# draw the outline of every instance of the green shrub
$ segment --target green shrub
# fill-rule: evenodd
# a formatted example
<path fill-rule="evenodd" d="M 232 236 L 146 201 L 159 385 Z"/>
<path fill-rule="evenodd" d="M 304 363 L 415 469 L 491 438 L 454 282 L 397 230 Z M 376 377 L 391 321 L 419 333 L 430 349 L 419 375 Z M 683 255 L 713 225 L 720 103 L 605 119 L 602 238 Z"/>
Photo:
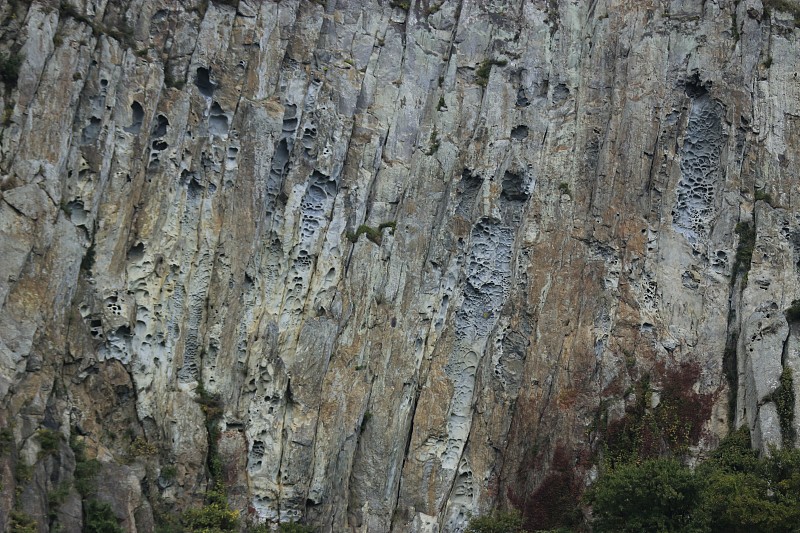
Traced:
<path fill-rule="evenodd" d="M 427 152 L 426 152 L 428 156 L 435 154 L 438 150 L 440 146 L 440 141 L 438 137 L 438 132 L 435 125 L 431 132 L 429 140 L 429 148 Z"/>
<path fill-rule="evenodd" d="M 793 300 L 791 306 L 785 310 L 785 315 L 789 323 L 800 322 L 800 300 Z"/>
<path fill-rule="evenodd" d="M 67 483 L 62 483 L 55 490 L 48 492 L 47 497 L 50 520 L 55 519 L 57 509 L 63 504 L 70 492 L 70 485 Z"/>
<path fill-rule="evenodd" d="M 365 234 L 369 240 L 378 245 L 380 245 L 382 241 L 382 230 L 388 228 L 394 233 L 396 226 L 396 221 L 382 222 L 377 228 L 374 228 L 365 224 L 359 226 L 356 232 L 347 232 L 346 235 L 347 239 L 354 243 L 357 242 L 360 235 Z"/>
<path fill-rule="evenodd" d="M 11 428 L 5 427 L 0 430 L 0 458 L 10 453 L 14 444 L 14 437 Z"/>
<path fill-rule="evenodd" d="M 12 510 L 10 514 L 10 526 L 9 531 L 12 533 L 38 533 L 38 527 L 33 518 L 18 510 Z"/>
<path fill-rule="evenodd" d="M 15 479 L 18 484 L 22 484 L 31 480 L 33 475 L 33 467 L 27 464 L 24 460 L 19 460 L 15 465 Z"/>
<path fill-rule="evenodd" d="M 20 68 L 24 57 L 18 53 L 0 55 L 0 78 L 5 85 L 11 88 L 16 87 L 19 75 Z"/>
<path fill-rule="evenodd" d="M 524 520 L 520 513 L 514 509 L 510 511 L 494 511 L 489 514 L 471 518 L 466 529 L 465 533 L 522 533 Z"/>
<path fill-rule="evenodd" d="M 175 479 L 177 475 L 177 468 L 173 465 L 167 465 L 162 467 L 160 471 L 160 477 L 167 481 L 171 481 Z"/>
<path fill-rule="evenodd" d="M 129 455 L 133 457 L 147 457 L 155 455 L 158 450 L 156 446 L 142 437 L 136 437 L 129 447 Z"/>
<path fill-rule="evenodd" d="M 655 459 L 642 462 L 622 465 L 601 476 L 587 496 L 588 500 L 592 505 L 594 517 L 593 530 L 597 532 L 640 532 L 644 531 L 677 532 L 688 531 L 693 519 L 694 508 L 699 498 L 699 487 L 690 470 L 672 459 Z"/>
<path fill-rule="evenodd" d="M 119 526 L 119 521 L 113 512 L 111 506 L 107 503 L 94 500 L 90 500 L 84 503 L 84 533 L 124 533 L 123 528 Z"/>
<path fill-rule="evenodd" d="M 208 439 L 208 446 L 207 465 L 210 477 L 213 482 L 218 483 L 221 481 L 223 467 L 221 458 L 219 454 L 218 443 L 220 437 L 219 422 L 223 415 L 224 409 L 224 405 L 219 394 L 212 394 L 205 390 L 201 382 L 196 390 L 197 394 L 196 400 L 200 405 L 205 416 Z"/>
<path fill-rule="evenodd" d="M 754 201 L 764 201 L 771 206 L 773 206 L 773 200 L 770 194 L 762 189 L 758 189 L 754 191 Z M 771 65 L 772 61 L 771 55 L 767 60 L 769 64 L 768 65 L 765 61 L 765 65 L 768 69 Z"/>
<path fill-rule="evenodd" d="M 779 386 L 772 395 L 772 399 L 775 403 L 779 418 L 783 444 L 787 447 L 792 447 L 795 440 L 794 417 L 795 395 L 794 391 L 792 370 L 787 365 L 784 369 L 780 377 Z"/>
<path fill-rule="evenodd" d="M 489 77 L 491 70 L 492 62 L 489 60 L 484 60 L 478 67 L 475 72 L 478 84 L 482 86 L 486 86 L 488 82 Z"/>
<path fill-rule="evenodd" d="M 603 433 L 604 457 L 612 466 L 642 459 L 652 459 L 672 454 L 679 455 L 684 454 L 689 446 L 698 442 L 703 425 L 711 413 L 712 398 L 710 394 L 694 393 L 693 386 L 701 373 L 697 364 L 685 364 L 667 371 L 663 379 L 663 387 L 659 404 L 652 409 L 652 391 L 648 375 L 635 384 L 636 402 L 626 408 L 625 416 L 608 424 Z"/>
<path fill-rule="evenodd" d="M 74 484 L 77 491 L 85 498 L 94 495 L 96 491 L 95 477 L 99 473 L 101 466 L 100 462 L 94 458 L 90 460 L 86 458 L 85 449 L 85 444 L 77 439 L 73 433 L 70 442 L 70 446 L 75 456 L 76 465 L 74 475 Z"/>
<path fill-rule="evenodd" d="M 792 448 L 773 449 L 770 456 L 762 458 L 751 448 L 748 428 L 742 428 L 728 435 L 706 461 L 699 464 L 694 472 L 671 459 L 654 459 L 624 464 L 604 472 L 586 496 L 586 501 L 593 506 L 593 532 L 657 531 L 681 531 L 701 533 L 757 533 L 796 531 L 800 518 L 800 450 Z"/>
<path fill-rule="evenodd" d="M 183 513 L 181 521 L 186 530 L 190 532 L 207 532 L 235 531 L 239 529 L 239 515 L 238 511 L 231 510 L 228 505 L 224 491 L 220 487 L 210 490 L 206 494 L 206 504 L 199 508 L 190 509 Z"/>
<path fill-rule="evenodd" d="M 58 453 L 59 446 L 63 437 L 61 433 L 57 431 L 45 429 L 37 430 L 36 437 L 41 449 L 41 455 L 54 455 Z"/>

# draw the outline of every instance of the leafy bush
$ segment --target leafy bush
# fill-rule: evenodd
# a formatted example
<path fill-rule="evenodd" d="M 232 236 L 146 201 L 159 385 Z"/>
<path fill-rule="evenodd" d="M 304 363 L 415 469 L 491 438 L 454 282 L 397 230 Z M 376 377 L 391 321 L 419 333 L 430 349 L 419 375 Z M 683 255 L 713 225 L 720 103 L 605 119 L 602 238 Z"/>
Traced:
<path fill-rule="evenodd" d="M 28 515 L 18 510 L 12 510 L 10 514 L 10 531 L 14 533 L 38 533 L 38 527 L 35 521 Z"/>
<path fill-rule="evenodd" d="M 495 511 L 490 514 L 472 518 L 469 522 L 465 533 L 523 533 L 523 519 L 520 513 L 514 509 L 510 511 Z"/>
<path fill-rule="evenodd" d="M 40 446 L 42 455 L 53 455 L 57 453 L 62 439 L 62 435 L 60 432 L 46 429 L 37 431 L 36 436 Z"/>
<path fill-rule="evenodd" d="M 795 396 L 793 382 L 793 376 L 791 368 L 787 366 L 784 369 L 780 377 L 779 387 L 771 394 L 778 413 L 781 430 L 782 439 L 784 446 L 791 447 L 795 440 L 794 418 L 795 418 L 794 408 L 795 402 Z"/>
<path fill-rule="evenodd" d="M 490 60 L 485 60 L 480 64 L 476 70 L 477 83 L 482 86 L 486 86 L 488 82 L 492 64 Z"/>
<path fill-rule="evenodd" d="M 187 531 L 192 532 L 215 533 L 223 531 L 235 531 L 239 529 L 239 512 L 229 508 L 224 491 L 220 488 L 212 490 L 209 490 L 206 495 L 207 504 L 202 507 L 188 510 L 182 515 L 181 520 Z"/>
<path fill-rule="evenodd" d="M 751 449 L 748 429 L 742 428 L 726 438 L 707 460 L 699 465 L 694 472 L 671 459 L 654 459 L 624 464 L 603 473 L 587 495 L 587 502 L 593 506 L 593 530 L 598 532 L 657 531 L 683 531 L 701 533 L 757 533 L 796 531 L 800 518 L 800 450 L 791 448 L 780 450 L 773 449 L 769 457 L 759 458 L 757 452 Z"/>
<path fill-rule="evenodd" d="M 7 87 L 16 87 L 19 75 L 19 71 L 24 57 L 18 53 L 0 55 L 0 78 Z"/>
<path fill-rule="evenodd" d="M 162 467 L 160 471 L 160 477 L 167 481 L 171 481 L 175 479 L 177 475 L 177 468 L 173 465 L 167 465 Z"/>
<path fill-rule="evenodd" d="M 588 495 L 588 501 L 592 504 L 595 520 L 592 528 L 597 532 L 637 532 L 646 531 L 675 532 L 688 531 L 700 492 L 697 482 L 689 469 L 670 459 L 654 459 L 638 464 L 633 463 L 620 466 L 600 478 Z"/>
<path fill-rule="evenodd" d="M 7 427 L 3 427 L 5 428 L 0 429 L 0 457 L 7 455 L 11 450 L 14 444 L 14 438 L 12 430 Z"/>
<path fill-rule="evenodd" d="M 791 306 L 785 310 L 785 315 L 788 322 L 792 323 L 800 321 L 800 300 L 793 300 Z"/>
<path fill-rule="evenodd" d="M 222 474 L 222 460 L 219 454 L 218 445 L 220 434 L 218 424 L 223 415 L 224 409 L 224 405 L 219 394 L 213 394 L 206 391 L 201 382 L 196 391 L 197 395 L 196 401 L 199 403 L 206 419 L 206 427 L 208 435 L 208 446 L 207 465 L 211 479 L 218 484 L 221 480 Z"/>
<path fill-rule="evenodd" d="M 95 459 L 90 460 L 86 458 L 84 442 L 77 440 L 74 434 L 70 440 L 70 445 L 75 456 L 76 466 L 74 474 L 74 484 L 76 489 L 84 498 L 92 496 L 96 491 L 95 477 L 99 472 L 101 466 L 99 461 Z"/>
<path fill-rule="evenodd" d="M 770 194 L 763 190 L 759 189 L 754 191 L 754 200 L 757 201 L 763 200 L 769 205 L 774 207 L 774 203 L 772 198 Z M 772 57 L 770 56 L 765 63 L 765 67 L 768 68 L 772 65 Z"/>
<path fill-rule="evenodd" d="M 366 234 L 367 238 L 374 243 L 380 245 L 382 241 L 382 230 L 388 228 L 389 228 L 393 234 L 397 226 L 395 221 L 382 222 L 377 228 L 374 228 L 365 224 L 360 225 L 355 233 L 347 231 L 346 236 L 353 243 L 357 242 L 361 234 Z"/>
<path fill-rule="evenodd" d="M 114 514 L 112 509 L 108 503 L 102 502 L 95 500 L 88 500 L 84 506 L 84 533 L 124 533 L 123 528 L 119 526 L 119 521 Z"/>
<path fill-rule="evenodd" d="M 59 507 L 63 504 L 70 492 L 70 485 L 67 483 L 62 483 L 55 489 L 47 493 L 47 501 L 50 519 L 52 520 L 56 518 L 56 513 Z"/>
<path fill-rule="evenodd" d="M 132 457 L 143 457 L 152 456 L 156 454 L 158 450 L 156 446 L 142 437 L 136 437 L 130 446 L 129 452 Z"/>

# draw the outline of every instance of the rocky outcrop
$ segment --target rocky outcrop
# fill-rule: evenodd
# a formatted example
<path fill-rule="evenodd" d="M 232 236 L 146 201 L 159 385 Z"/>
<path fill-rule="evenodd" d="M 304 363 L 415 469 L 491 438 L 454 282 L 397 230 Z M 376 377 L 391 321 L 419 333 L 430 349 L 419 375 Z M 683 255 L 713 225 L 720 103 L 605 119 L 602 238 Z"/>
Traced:
<path fill-rule="evenodd" d="M 0 143 L 0 418 L 8 443 L 1 458 L 0 528 L 15 505 L 39 521 L 39 531 L 81 529 L 81 496 L 70 488 L 59 502 L 46 494 L 74 484 L 76 446 L 100 467 L 98 495 L 130 531 L 150 531 L 161 510 L 197 503 L 209 484 L 209 455 L 218 460 L 231 504 L 255 520 L 303 520 L 323 531 L 462 531 L 468 516 L 537 492 L 557 454 L 578 484 L 590 483 L 604 440 L 604 424 L 622 417 L 644 378 L 657 394 L 682 367 L 698 369 L 687 388 L 712 402 L 690 445 L 689 455 L 700 456 L 733 426 L 747 424 L 760 449 L 790 444 L 773 397 L 786 367 L 800 372 L 800 330 L 783 313 L 800 296 L 797 188 L 800 157 L 800 33 L 785 3 L 750 0 L 603 0 L 223 1 L 19 0 L 0 2 L 4 123 Z M 42 429 L 64 436 L 56 448 L 40 454 Z"/>

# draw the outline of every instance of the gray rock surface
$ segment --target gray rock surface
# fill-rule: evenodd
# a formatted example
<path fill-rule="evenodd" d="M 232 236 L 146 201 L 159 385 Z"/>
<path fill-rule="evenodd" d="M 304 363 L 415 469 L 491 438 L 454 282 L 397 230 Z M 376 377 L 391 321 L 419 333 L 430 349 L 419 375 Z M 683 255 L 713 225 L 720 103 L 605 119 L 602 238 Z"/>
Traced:
<path fill-rule="evenodd" d="M 73 478 L 68 436 L 102 464 L 105 500 L 128 531 L 151 531 L 157 510 L 198 504 L 209 483 L 205 395 L 220 395 L 218 451 L 231 504 L 253 520 L 302 520 L 324 531 L 462 531 L 468 518 L 539 487 L 557 450 L 566 450 L 577 479 L 588 479 L 599 436 L 593 420 L 622 416 L 633 384 L 650 374 L 657 389 L 670 370 L 694 362 L 701 371 L 690 389 L 713 399 L 713 410 L 691 451 L 700 456 L 732 427 L 747 423 L 757 447 L 781 443 L 779 416 L 770 397 L 785 366 L 800 372 L 798 330 L 782 313 L 799 297 L 800 33 L 791 15 L 759 1 L 490 0 L 307 0 L 167 0 L 0 1 L 0 53 L 22 58 L 17 81 L 4 84 L 0 159 L 0 425 L 12 431 L 13 450 L 0 458 L 4 480 L 22 461 L 33 466 L 33 480 L 4 482 L 0 495 L 0 529 L 4 528 L 18 487 L 42 531 L 80 529 L 80 502 L 72 491 L 49 523 L 48 484 Z M 66 440 L 49 460 L 37 456 L 35 434 L 41 427 L 60 431 Z M 752 261 L 737 260 L 745 222 L 755 228 Z"/>

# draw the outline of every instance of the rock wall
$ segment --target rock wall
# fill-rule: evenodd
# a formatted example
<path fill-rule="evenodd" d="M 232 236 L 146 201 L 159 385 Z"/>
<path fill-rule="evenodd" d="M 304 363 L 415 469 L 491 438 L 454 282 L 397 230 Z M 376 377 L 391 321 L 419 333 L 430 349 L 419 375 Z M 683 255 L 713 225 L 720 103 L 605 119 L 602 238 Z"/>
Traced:
<path fill-rule="evenodd" d="M 462 531 L 468 517 L 537 490 L 557 452 L 566 458 L 579 485 L 592 481 L 604 438 L 600 420 L 618 420 L 635 399 L 634 385 L 649 375 L 656 393 L 676 368 L 698 369 L 691 390 L 713 401 L 689 455 L 699 457 L 733 426 L 748 424 L 757 447 L 791 444 L 772 396 L 786 367 L 800 373 L 800 328 L 783 314 L 800 295 L 800 81 L 796 15 L 757 0 L 280 0 L 32 0 L 0 1 L 4 123 L 0 143 L 0 418 L 8 442 L 0 459 L 0 529 L 15 505 L 39 521 L 39 529 L 81 530 L 80 496 L 73 487 L 56 503 L 47 494 L 74 481 L 77 441 L 100 463 L 105 490 L 98 491 L 129 531 L 151 531 L 157 509 L 198 503 L 207 487 L 209 436 L 204 398 L 219 394 L 223 413 L 211 421 L 230 502 L 255 520 L 303 520 L 323 531 Z M 55 450 L 42 449 L 43 430 L 63 435 Z M 30 464 L 28 478 L 13 473 Z"/>

